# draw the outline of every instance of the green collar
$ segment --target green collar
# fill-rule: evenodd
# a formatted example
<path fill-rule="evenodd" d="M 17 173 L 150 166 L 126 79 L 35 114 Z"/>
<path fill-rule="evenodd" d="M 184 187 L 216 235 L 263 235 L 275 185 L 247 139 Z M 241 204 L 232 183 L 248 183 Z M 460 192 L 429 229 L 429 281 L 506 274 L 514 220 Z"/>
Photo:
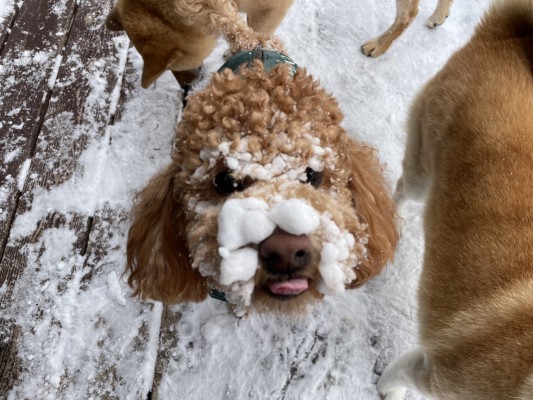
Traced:
<path fill-rule="evenodd" d="M 227 302 L 227 300 L 224 293 L 214 288 L 211 288 L 209 291 L 209 296 L 213 298 L 214 299 L 222 301 Z"/>
<path fill-rule="evenodd" d="M 275 51 L 263 50 L 259 48 L 253 49 L 255 50 L 238 52 L 229 59 L 221 66 L 217 72 L 221 72 L 227 68 L 231 69 L 234 73 L 237 73 L 240 66 L 245 64 L 248 68 L 252 67 L 254 59 L 261 60 L 267 72 L 269 71 L 279 64 L 289 64 L 291 67 L 291 76 L 295 74 L 298 68 L 297 64 L 287 56 L 279 52 Z"/>

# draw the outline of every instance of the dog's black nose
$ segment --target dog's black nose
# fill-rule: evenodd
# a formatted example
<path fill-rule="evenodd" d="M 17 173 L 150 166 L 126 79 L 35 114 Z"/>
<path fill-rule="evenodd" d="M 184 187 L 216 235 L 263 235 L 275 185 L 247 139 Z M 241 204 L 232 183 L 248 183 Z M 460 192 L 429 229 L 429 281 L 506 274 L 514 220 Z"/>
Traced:
<path fill-rule="evenodd" d="M 272 235 L 259 244 L 259 253 L 262 263 L 267 270 L 272 273 L 288 273 L 305 267 L 310 261 L 312 250 L 311 241 L 307 235 L 294 235 L 280 229 L 276 229 Z"/>

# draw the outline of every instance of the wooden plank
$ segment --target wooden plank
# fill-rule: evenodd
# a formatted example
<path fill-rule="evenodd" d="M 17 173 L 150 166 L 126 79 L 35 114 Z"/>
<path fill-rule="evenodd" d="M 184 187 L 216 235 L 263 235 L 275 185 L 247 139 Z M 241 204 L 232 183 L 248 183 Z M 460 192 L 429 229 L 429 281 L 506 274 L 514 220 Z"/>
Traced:
<path fill-rule="evenodd" d="M 159 342 L 157 358 L 151 395 L 152 400 L 159 400 L 159 387 L 162 379 L 166 372 L 169 362 L 172 358 L 173 349 L 177 348 L 178 341 L 178 337 L 174 328 L 181 318 L 181 313 L 176 311 L 171 310 L 168 306 L 165 306 L 162 316 L 162 320 L 159 338 Z"/>
<path fill-rule="evenodd" d="M 88 385 L 81 383 L 69 389 L 85 394 L 81 398 L 123 398 L 146 399 L 147 394 L 152 385 L 153 375 L 162 308 L 162 305 L 132 299 L 128 299 L 112 308 L 95 312 L 92 318 L 102 321 L 105 326 L 101 331 L 100 335 L 105 338 L 107 346 L 98 347 L 89 341 L 83 344 L 93 352 L 92 359 L 88 363 L 94 371 L 95 379 Z M 89 292 L 101 282 L 120 276 L 125 263 L 124 254 L 127 232 L 129 225 L 129 211 L 105 208 L 96 213 L 89 242 L 85 269 L 87 273 L 83 280 L 84 290 Z M 73 381 L 81 381 L 80 377 L 73 377 Z M 125 324 L 130 326 L 125 329 Z"/>
<path fill-rule="evenodd" d="M 47 99 L 50 93 L 49 80 L 54 71 L 55 60 L 62 50 L 68 35 L 58 35 L 59 32 L 67 32 L 71 24 L 75 7 L 74 0 L 64 2 L 62 9 L 52 14 L 56 1 L 26 0 L 20 10 L 17 4 L 15 11 L 3 21 L 5 25 L 0 37 L 0 81 L 2 81 L 2 91 L 0 95 L 0 150 L 0 183 L 0 261 L 2 258 L 12 220 L 14 216 L 19 194 L 17 180 L 24 165 L 24 161 L 30 156 L 47 106 Z M 0 322 L 0 398 L 4 398 L 20 373 L 21 363 L 16 354 L 16 340 L 21 334 L 19 326 Z M 4 309 L 7 305 L 5 299 L 13 285 L 8 272 L 0 265 L 0 284 L 4 289 L 0 298 L 0 308 Z"/>
<path fill-rule="evenodd" d="M 96 377 L 90 385 L 77 385 L 76 391 L 86 394 L 82 398 L 125 398 L 146 399 L 147 394 L 152 385 L 153 375 L 151 368 L 155 365 L 156 345 L 159 334 L 159 325 L 163 306 L 147 302 L 142 302 L 137 299 L 129 299 L 118 306 L 118 312 L 131 315 L 127 318 L 136 323 L 127 334 L 117 337 L 122 334 L 117 326 L 117 318 L 98 311 L 92 318 L 106 322 L 105 335 L 107 343 L 121 343 L 120 351 L 109 351 L 109 348 L 94 346 L 90 343 L 83 344 L 90 348 L 97 348 L 91 364 Z M 121 276 L 125 263 L 125 244 L 130 221 L 129 208 L 118 207 L 112 208 L 105 206 L 97 211 L 92 222 L 91 232 L 88 238 L 85 271 L 82 288 L 89 292 L 108 276 Z M 124 115 L 124 106 L 130 99 L 138 94 L 140 80 L 139 71 L 133 66 L 131 54 L 126 64 L 119 97 L 116 108 L 112 107 L 113 114 L 110 126 L 120 121 Z M 110 149 L 112 148 L 113 134 L 109 134 Z M 132 374 L 131 368 L 132 364 L 137 366 Z"/>
<path fill-rule="evenodd" d="M 21 172 L 27 165 L 26 160 L 30 158 L 43 121 L 44 114 L 47 108 L 57 58 L 61 53 L 66 41 L 76 7 L 76 0 L 63 0 L 59 8 L 57 0 L 26 0 L 17 14 L 16 22 L 7 37 L 0 60 L 0 80 L 2 87 L 0 98 L 0 129 L 2 133 L 0 137 L 0 156 L 3 162 L 0 166 L 0 180 L 2 184 L 0 191 L 0 261 L 2 257 L 10 227 L 17 205 L 19 193 L 19 180 Z M 0 286 L 6 278 L 6 274 L 0 271 Z"/>
<path fill-rule="evenodd" d="M 145 399 L 150 398 L 155 399 L 151 391 L 160 375 L 162 368 L 159 362 L 164 362 L 164 358 L 158 356 L 158 342 L 172 340 L 172 333 L 167 331 L 160 332 L 160 323 L 164 312 L 161 304 L 146 302 L 135 299 L 129 299 L 123 306 L 135 315 L 133 319 L 138 323 L 133 329 L 133 334 L 125 336 L 135 340 L 124 341 L 121 355 L 102 353 L 98 364 L 94 366 L 99 377 L 95 384 L 87 389 L 82 387 L 81 391 L 86 393 L 85 397 L 91 396 L 98 398 L 108 397 Z M 125 247 L 130 220 L 129 216 L 130 210 L 129 206 L 110 209 L 105 207 L 96 213 L 87 249 L 87 270 L 91 272 L 86 276 L 87 286 L 95 286 L 105 273 L 122 273 L 125 265 Z M 130 127 L 133 110 L 127 111 L 124 106 L 135 98 L 147 93 L 139 86 L 140 80 L 139 71 L 134 65 L 135 53 L 130 53 L 121 88 L 120 100 L 111 125 L 123 123 Z M 109 328 L 108 342 L 116 341 L 116 328 Z M 121 146 L 110 132 L 110 149 Z M 127 132 L 127 135 L 147 134 L 147 132 Z M 134 372 L 128 367 L 132 365 L 140 366 Z M 143 103 L 148 100 L 140 98 L 137 103 Z M 106 320 L 105 315 L 98 315 L 99 319 Z M 173 137 L 173 131 L 168 133 Z M 104 268 L 110 265 L 114 268 Z M 131 144 L 130 140 L 125 141 Z"/>
<path fill-rule="evenodd" d="M 83 260 L 92 219 L 84 212 L 65 205 L 46 204 L 54 190 L 71 178 L 75 171 L 80 174 L 79 157 L 91 141 L 105 136 L 109 116 L 110 98 L 117 83 L 118 60 L 112 34 L 103 28 L 105 17 L 111 6 L 112 0 L 106 1 L 81 2 L 77 8 L 66 47 L 61 59 L 57 58 L 61 63 L 55 83 L 43 78 L 45 88 L 54 86 L 54 90 L 46 110 L 41 106 L 43 97 L 40 92 L 33 96 L 28 95 L 29 85 L 23 94 L 30 99 L 16 116 L 23 123 L 28 123 L 32 116 L 42 113 L 41 122 L 33 127 L 32 136 L 23 141 L 24 148 L 3 174 L 17 176 L 16 168 L 21 165 L 21 161 L 31 157 L 31 165 L 18 203 L 15 222 L 0 265 L 0 286 L 4 285 L 0 295 L 0 302 L 3 308 L 11 310 L 11 320 L 4 322 L 2 331 L 14 331 L 13 325 L 20 310 L 12 306 L 13 285 L 31 261 L 31 269 L 28 273 L 28 280 L 37 279 L 45 267 L 43 259 L 50 247 L 50 234 L 56 232 L 67 232 L 72 238 L 71 242 L 65 244 L 65 267 L 71 271 L 57 285 L 57 293 L 76 292 L 76 280 L 85 269 Z M 8 361 L 15 345 L 20 345 L 11 334 L 12 338 L 0 344 L 0 361 L 0 376 L 6 371 L 15 370 L 14 366 L 22 360 Z M 46 311 L 51 304 L 35 304 L 35 324 L 52 331 L 62 324 L 56 317 L 46 320 Z M 71 380 L 68 375 L 61 375 L 51 386 L 43 389 L 58 394 L 65 390 Z M 46 373 L 46 364 L 43 359 L 25 366 L 22 359 L 23 374 Z M 14 122 L 8 122 L 9 131 L 5 141 L 9 145 L 16 145 Z M 22 101 L 16 95 L 14 87 L 10 88 L 11 98 L 1 106 L 5 108 Z M 49 7 L 42 9 L 42 15 L 53 14 L 52 6 L 58 6 L 58 2 L 38 0 Z M 22 326 L 18 329 L 25 335 L 34 335 L 33 328 Z M 11 34 L 7 44 L 14 49 L 20 46 Z M 60 47 L 42 42 L 43 51 Z M 0 387 L 11 387 L 10 382 L 0 381 Z M 35 143 L 35 151 L 31 151 L 32 145 L 27 145 L 32 139 Z M 53 280 L 45 280 L 39 283 L 46 286 Z M 24 27 L 17 22 L 16 27 L 23 32 Z M 36 205 L 36 197 L 42 204 Z M 55 210 L 49 214 L 48 207 Z"/>
<path fill-rule="evenodd" d="M 18 4 L 13 4 L 13 10 L 4 16 L 0 16 L 0 55 L 2 54 L 5 44 L 7 40 L 19 13 L 19 8 Z"/>
<path fill-rule="evenodd" d="M 13 386 L 21 372 L 21 364 L 20 360 L 17 356 L 16 342 L 20 334 L 20 329 L 17 325 L 12 325 L 7 329 L 0 330 L 0 343 L 6 343 L 5 347 L 0 347 L 0 365 L 9 365 L 11 368 L 4 368 L 0 367 L 0 399 L 6 399 L 10 388 Z"/>

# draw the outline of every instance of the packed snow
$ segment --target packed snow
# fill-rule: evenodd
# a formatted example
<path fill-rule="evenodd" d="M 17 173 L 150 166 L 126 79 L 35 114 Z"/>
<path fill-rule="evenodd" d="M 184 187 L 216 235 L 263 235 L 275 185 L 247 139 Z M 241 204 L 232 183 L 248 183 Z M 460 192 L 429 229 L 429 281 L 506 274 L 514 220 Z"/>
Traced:
<path fill-rule="evenodd" d="M 275 180 L 297 180 L 306 181 L 305 170 L 308 166 L 316 171 L 322 171 L 324 168 L 324 161 L 328 162 L 333 152 L 330 147 L 324 148 L 320 147 L 320 141 L 317 137 L 313 137 L 309 134 L 302 135 L 308 138 L 313 145 L 313 151 L 316 156 L 306 160 L 306 164 L 296 168 L 295 167 L 301 159 L 300 157 L 283 154 L 279 154 L 269 163 L 264 165 L 260 162 L 263 157 L 262 153 L 253 154 L 248 150 L 249 142 L 248 138 L 244 137 L 240 142 L 238 148 L 234 151 L 230 151 L 230 142 L 222 142 L 215 151 L 204 149 L 200 154 L 200 158 L 204 161 L 210 162 L 208 168 L 202 165 L 197 169 L 193 175 L 193 180 L 202 181 L 208 179 L 207 171 L 215 166 L 215 162 L 222 154 L 225 163 L 236 175 L 247 176 L 253 179 L 266 181 Z M 285 139 L 289 140 L 286 133 L 279 133 L 278 137 L 281 141 Z M 272 118 L 278 118 L 277 115 Z"/>
<path fill-rule="evenodd" d="M 350 256 L 356 242 L 352 234 L 345 230 L 341 231 L 326 213 L 320 214 L 303 199 L 295 198 L 279 201 L 275 195 L 276 204 L 270 205 L 264 200 L 253 197 L 238 199 L 231 199 L 225 202 L 220 211 L 218 221 L 218 232 L 219 254 L 222 258 L 220 269 L 220 284 L 231 287 L 230 291 L 237 291 L 241 294 L 235 298 L 239 301 L 238 307 L 240 311 L 250 304 L 253 290 L 253 278 L 260 264 L 257 247 L 245 247 L 253 244 L 257 245 L 270 236 L 276 227 L 294 235 L 308 235 L 320 233 L 324 240 L 319 267 L 320 276 L 319 289 L 326 294 L 344 291 L 345 285 L 356 279 L 353 267 L 358 262 Z M 287 287 L 279 287 L 280 291 L 292 289 Z M 293 286 L 295 290 L 300 287 L 296 281 Z M 246 292 L 242 292 L 242 284 L 248 288 Z M 366 242 L 367 238 L 359 238 L 361 242 Z M 231 300 L 233 294 L 228 293 Z"/>
<path fill-rule="evenodd" d="M 11 0 L 0 0 L 0 25 L 4 20 L 13 10 L 14 6 L 14 2 Z"/>
<path fill-rule="evenodd" d="M 10 392 L 8 399 L 146 398 L 156 376 L 159 399 L 318 399 L 378 400 L 375 383 L 384 367 L 401 352 L 416 343 L 416 293 L 423 248 L 421 218 L 422 204 L 408 203 L 404 209 L 403 235 L 394 261 L 381 275 L 358 290 L 343 290 L 345 250 L 354 245 L 353 238 L 331 226 L 332 240 L 322 251 L 323 264 L 338 266 L 323 274 L 325 298 L 305 316 L 250 315 L 238 320 L 224 302 L 210 298 L 199 304 L 174 305 L 165 311 L 161 303 L 133 299 L 122 274 L 125 263 L 125 243 L 133 195 L 161 168 L 169 162 L 176 120 L 181 116 L 181 90 L 169 72 L 147 90 L 139 88 L 141 61 L 134 49 L 128 52 L 133 66 L 127 78 L 136 80 L 135 90 L 116 121 L 103 135 L 94 135 L 95 114 L 107 106 L 116 109 L 119 87 L 106 87 L 101 74 L 104 63 L 117 60 L 95 60 L 89 65 L 77 65 L 75 56 L 69 61 L 72 68 L 81 68 L 93 91 L 84 103 L 84 125 L 80 125 L 67 113 L 44 123 L 74 141 L 82 135 L 89 141 L 70 179 L 50 190 L 34 189 L 32 207 L 14 223 L 10 244 L 32 235 L 46 215 L 54 211 L 69 222 L 73 215 L 96 218 L 91 237 L 105 244 L 105 251 L 88 250 L 83 255 L 75 251 L 76 233 L 63 225 L 46 230 L 22 249 L 28 265 L 15 286 L 11 304 L 2 310 L 3 318 L 14 320 L 20 328 L 17 350 L 21 365 L 21 379 Z M 400 175 L 405 139 L 404 127 L 411 101 L 422 86 L 470 36 L 490 0 L 464 0 L 455 2 L 445 24 L 431 31 L 424 24 L 437 2 L 421 1 L 418 18 L 381 58 L 365 58 L 358 47 L 387 28 L 394 18 L 394 0 L 296 0 L 278 31 L 292 59 L 302 68 L 307 68 L 337 99 L 345 115 L 343 125 L 354 138 L 377 147 L 392 188 Z M 272 229 L 272 222 L 285 221 L 291 206 L 275 212 L 259 201 L 253 204 L 235 203 L 235 209 L 223 211 L 219 217 L 226 228 L 219 236 L 220 253 L 225 260 L 239 259 L 240 270 L 226 268 L 224 281 L 240 285 L 233 295 L 245 300 L 253 288 L 248 282 L 257 253 L 239 252 L 248 241 L 258 241 Z M 58 61 L 47 53 L 20 54 L 13 64 L 48 63 L 48 84 L 68 86 L 71 80 L 56 80 Z M 222 40 L 205 64 L 206 75 L 199 88 L 222 63 L 226 45 Z M 0 188 L 0 215 L 3 222 L 4 185 L 22 185 L 31 176 L 25 167 L 18 177 L 9 176 Z M 309 227 L 288 222 L 287 230 L 299 233 L 328 225 L 327 216 L 316 215 Z M 115 39 L 116 57 L 120 64 L 119 74 L 126 73 L 127 39 Z M 0 137 L 2 161 L 15 157 L 18 143 L 7 143 Z M 260 224 L 232 226 L 237 221 L 245 221 L 247 212 L 259 215 Z M 0 0 L 0 17 L 12 11 L 12 1 Z M 295 206 L 306 214 L 310 213 L 301 202 Z M 419 394 L 409 393 L 407 399 L 423 399 Z M 0 71 L 5 75 L 7 67 L 0 64 Z M 159 348 L 164 357 L 156 362 Z M 110 99 L 108 104 L 101 103 L 102 96 Z"/>
<path fill-rule="evenodd" d="M 279 227 L 285 231 L 294 235 L 308 235 L 315 231 L 319 226 L 320 219 L 315 210 L 302 199 L 292 198 L 278 204 L 272 209 L 271 216 L 272 221 Z"/>

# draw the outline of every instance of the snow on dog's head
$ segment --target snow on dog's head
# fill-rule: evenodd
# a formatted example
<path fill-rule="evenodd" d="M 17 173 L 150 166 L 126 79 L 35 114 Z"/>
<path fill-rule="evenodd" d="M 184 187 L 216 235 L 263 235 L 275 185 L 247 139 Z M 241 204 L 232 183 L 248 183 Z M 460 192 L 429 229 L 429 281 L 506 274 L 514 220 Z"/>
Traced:
<path fill-rule="evenodd" d="M 265 268 L 273 275 L 267 285 L 258 287 L 273 295 L 288 296 L 299 295 L 309 288 L 309 277 L 304 268 L 317 268 L 311 265 L 313 251 L 320 251 L 319 272 L 322 278 L 317 288 L 331 292 L 343 291 L 346 285 L 355 280 L 353 265 L 357 264 L 356 254 L 354 250 L 355 240 L 352 234 L 347 231 L 341 231 L 326 213 L 320 214 L 303 200 L 294 198 L 282 201 L 270 207 L 263 199 L 249 198 L 228 200 L 221 209 L 218 220 L 218 233 L 219 253 L 221 258 L 219 283 L 228 289 L 227 295 L 237 306 L 239 310 L 251 304 L 252 292 L 242 290 L 243 284 L 247 289 L 256 287 L 255 277 L 258 269 Z M 305 245 L 305 238 L 314 235 L 323 238 L 322 248 L 314 249 Z M 359 239 L 363 246 L 366 242 L 368 237 L 364 236 Z M 290 244 L 291 236 L 301 236 Z M 277 234 L 273 232 L 277 229 L 284 232 Z M 213 276 L 219 275 L 213 270 Z"/>
<path fill-rule="evenodd" d="M 253 68 L 242 70 L 238 76 L 229 71 L 215 75 L 207 88 L 190 97 L 178 129 L 173 161 L 167 169 L 154 178 L 140 194 L 128 240 L 128 260 L 129 282 L 139 295 L 169 302 L 203 300 L 211 288 L 224 292 L 237 314 L 243 314 L 250 308 L 289 311 L 295 307 L 351 287 L 359 286 L 378 273 L 392 256 L 398 237 L 394 227 L 394 208 L 381 174 L 382 170 L 372 149 L 351 139 L 340 125 L 342 115 L 335 101 L 304 70 L 291 77 L 284 65 L 266 73 L 259 63 Z"/>

